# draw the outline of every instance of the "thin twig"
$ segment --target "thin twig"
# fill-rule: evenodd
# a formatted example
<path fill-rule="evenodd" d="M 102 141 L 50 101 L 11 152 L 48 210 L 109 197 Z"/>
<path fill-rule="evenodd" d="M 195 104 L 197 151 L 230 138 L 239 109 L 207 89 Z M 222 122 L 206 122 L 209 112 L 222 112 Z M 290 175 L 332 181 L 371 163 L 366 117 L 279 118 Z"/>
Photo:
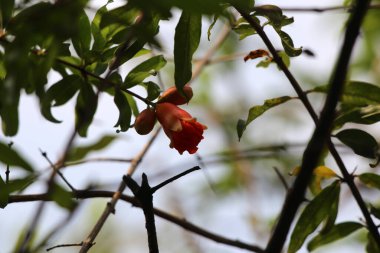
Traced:
<path fill-rule="evenodd" d="M 115 206 L 126 187 L 125 181 L 121 181 L 117 191 L 113 195 L 111 200 L 107 204 L 105 209 L 90 233 L 84 241 L 80 251 L 80 253 L 87 252 L 91 247 L 94 243 L 95 239 L 102 228 L 110 214 L 115 212 Z M 140 152 L 132 161 L 128 170 L 127 171 L 126 176 L 131 176 L 137 168 L 143 158 L 151 146 L 157 136 L 159 132 L 160 128 L 158 128 L 153 134 L 142 150 Z"/>
<path fill-rule="evenodd" d="M 45 202 L 41 202 L 39 206 L 37 208 L 34 215 L 31 223 L 28 229 L 27 229 L 18 252 L 23 253 L 26 251 L 29 246 L 31 238 L 33 238 L 34 233 L 37 226 L 42 215 L 43 211 L 45 207 Z M 60 164 L 64 163 L 64 162 L 68 156 L 68 153 L 72 145 L 76 135 L 76 131 L 74 128 L 74 130 L 70 136 L 66 145 L 64 151 L 60 160 L 61 162 Z M 54 183 L 54 179 L 56 175 L 58 170 L 61 168 L 59 164 L 54 171 L 52 171 L 49 178 L 46 183 L 46 187 L 47 189 L 46 191 L 48 195 L 50 195 L 53 189 Z"/>
<path fill-rule="evenodd" d="M 6 178 L 5 183 L 7 184 L 9 183 L 10 175 L 10 167 L 8 163 L 6 166 L 6 173 L 5 171 Z M 13 144 L 14 144 L 11 140 L 8 144 L 9 149 L 11 149 Z"/>
<path fill-rule="evenodd" d="M 82 164 L 86 163 L 95 162 L 113 162 L 124 163 L 128 163 L 132 162 L 133 159 L 114 158 L 113 158 L 90 158 L 81 160 L 73 161 L 68 161 L 64 163 L 63 167 L 68 167 Z"/>
<path fill-rule="evenodd" d="M 273 167 L 273 168 L 280 180 L 284 187 L 286 191 L 287 193 L 289 189 L 289 186 L 285 179 L 283 175 L 279 170 L 277 167 Z"/>
<path fill-rule="evenodd" d="M 56 172 L 66 184 L 71 190 L 75 192 L 76 190 L 71 184 L 65 177 L 57 168 L 49 158 L 47 155 L 47 153 L 41 150 L 40 149 L 41 154 L 46 160 L 50 165 L 52 169 L 56 171 Z"/>
<path fill-rule="evenodd" d="M 82 243 L 75 243 L 71 244 L 62 244 L 51 247 L 47 249 L 46 250 L 46 251 L 50 251 L 57 248 L 70 247 L 77 247 L 82 246 Z"/>
<path fill-rule="evenodd" d="M 264 253 L 264 250 L 258 246 L 250 244 L 237 240 L 230 239 L 225 237 L 206 230 L 198 226 L 191 223 L 183 218 L 179 218 L 166 212 L 156 208 L 154 208 L 155 215 L 173 223 L 185 229 L 198 235 L 209 239 L 216 242 L 238 248 L 247 250 L 253 252 Z M 114 196 L 118 192 L 104 191 L 78 190 L 74 193 L 73 191 L 73 197 L 78 199 L 101 198 L 109 198 Z M 51 198 L 46 194 L 33 194 L 29 195 L 10 195 L 8 204 L 15 203 L 20 203 L 34 201 L 51 201 Z M 120 200 L 130 203 L 134 206 L 140 207 L 139 203 L 134 197 L 123 194 L 120 194 Z M 75 244 L 75 246 L 84 244 L 82 243 L 78 244 Z"/>
<path fill-rule="evenodd" d="M 103 78 L 87 70 L 80 66 L 73 64 L 62 59 L 56 59 L 56 61 L 60 63 L 78 70 L 86 74 L 87 75 L 92 77 L 104 83 L 113 87 L 117 87 L 121 85 L 116 83 L 112 81 L 111 81 L 106 78 Z M 120 89 L 124 92 L 140 100 L 149 105 L 154 105 L 154 103 L 143 97 L 127 89 Z"/>
<path fill-rule="evenodd" d="M 196 166 L 183 172 L 166 180 L 163 182 L 151 188 L 151 189 L 153 193 L 159 189 L 172 182 L 190 173 L 201 169 L 199 166 Z"/>

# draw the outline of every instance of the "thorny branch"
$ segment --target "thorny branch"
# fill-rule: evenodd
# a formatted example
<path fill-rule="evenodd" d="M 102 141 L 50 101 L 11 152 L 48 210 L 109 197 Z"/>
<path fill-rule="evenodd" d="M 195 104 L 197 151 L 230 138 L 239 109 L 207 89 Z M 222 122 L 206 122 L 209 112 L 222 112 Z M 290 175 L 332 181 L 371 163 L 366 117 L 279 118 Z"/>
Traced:
<path fill-rule="evenodd" d="M 335 148 L 329 136 L 330 130 L 334 117 L 334 110 L 342 91 L 346 76 L 350 56 L 362 21 L 368 8 L 370 1 L 357 1 L 356 7 L 353 11 L 353 15 L 349 21 L 346 32 L 345 39 L 338 61 L 337 66 L 332 75 L 331 82 L 332 89 L 329 93 L 319 122 L 317 115 L 307 97 L 301 87 L 280 58 L 269 39 L 260 25 L 253 20 L 247 12 L 236 7 L 238 11 L 249 23 L 257 32 L 267 46 L 278 66 L 285 74 L 316 124 L 316 130 L 304 154 L 301 172 L 297 178 L 292 190 L 289 194 L 285 202 L 279 221 L 266 249 L 267 252 L 280 252 L 285 241 L 296 212 L 304 197 L 303 197 L 312 172 L 316 164 L 323 147 L 322 140 L 326 140 L 327 145 L 332 155 L 336 161 L 348 185 L 366 220 L 369 230 L 380 247 L 380 235 L 364 202 L 352 178 L 349 174 L 341 158 Z"/>

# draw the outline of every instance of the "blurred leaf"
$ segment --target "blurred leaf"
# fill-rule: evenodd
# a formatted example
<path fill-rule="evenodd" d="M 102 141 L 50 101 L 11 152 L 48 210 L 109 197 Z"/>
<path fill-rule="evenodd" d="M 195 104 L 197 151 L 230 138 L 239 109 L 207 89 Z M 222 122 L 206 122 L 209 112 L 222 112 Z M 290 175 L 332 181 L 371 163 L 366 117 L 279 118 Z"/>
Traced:
<path fill-rule="evenodd" d="M 18 109 L 21 92 L 20 88 L 13 82 L 11 78 L 8 78 L 4 80 L 0 79 L 0 114 L 2 126 L 3 133 L 7 136 L 13 136 L 17 134 L 19 125 L 19 120 Z"/>
<path fill-rule="evenodd" d="M 248 114 L 247 120 L 239 120 L 237 130 L 239 139 L 240 139 L 246 127 L 254 120 L 258 117 L 260 116 L 268 110 L 276 106 L 284 103 L 293 98 L 288 96 L 282 96 L 284 97 L 279 97 L 271 99 L 265 100 L 264 104 L 262 105 L 251 107 Z M 244 122 L 245 124 L 242 123 Z"/>
<path fill-rule="evenodd" d="M 11 180 L 8 182 L 8 187 L 9 193 L 16 192 L 20 192 L 24 190 L 30 185 L 37 179 L 35 175 L 29 175 L 25 177 L 17 179 Z"/>
<path fill-rule="evenodd" d="M 361 107 L 369 105 L 375 105 L 380 104 L 380 87 L 369 83 L 356 81 L 350 81 L 345 87 L 344 91 L 341 98 L 341 102 L 346 105 L 353 106 L 357 107 L 357 106 Z M 329 90 L 329 85 L 325 85 L 317 87 L 312 90 L 314 92 L 322 92 L 327 93 Z"/>
<path fill-rule="evenodd" d="M 244 61 L 256 59 L 262 57 L 264 57 L 271 58 L 271 57 L 268 51 L 262 49 L 258 49 L 256 50 L 250 51 L 249 54 L 248 54 L 244 57 Z"/>
<path fill-rule="evenodd" d="M 207 34 L 208 41 L 210 41 L 211 33 L 211 31 L 216 23 L 219 17 L 218 15 L 214 15 L 214 16 L 213 20 L 208 29 Z"/>
<path fill-rule="evenodd" d="M 130 71 L 126 77 L 124 81 L 124 84 L 122 88 L 126 88 L 124 87 L 130 88 L 140 83 L 146 78 L 154 74 L 166 65 L 166 61 L 164 57 L 162 55 L 158 55 L 151 58 L 143 62 Z"/>
<path fill-rule="evenodd" d="M 202 16 L 198 14 L 188 13 L 190 12 L 183 11 L 180 18 L 175 30 L 174 47 L 174 59 L 175 69 L 174 74 L 175 84 L 178 90 L 182 91 L 183 86 L 191 79 L 192 75 L 192 58 L 194 53 L 198 47 L 200 40 L 201 36 Z"/>
<path fill-rule="evenodd" d="M 65 104 L 74 96 L 76 92 L 78 92 L 81 87 L 83 81 L 80 76 L 76 75 L 67 75 L 69 76 L 64 76 L 61 80 L 52 85 L 47 91 L 41 103 L 41 112 L 44 117 L 48 120 L 55 123 L 59 123 L 62 121 L 55 119 L 51 112 L 51 106 L 59 106 Z"/>
<path fill-rule="evenodd" d="M 338 224 L 337 224 L 332 227 L 327 233 L 320 233 L 309 242 L 307 247 L 309 251 L 312 251 L 323 245 L 342 239 L 347 236 L 359 229 L 365 227 L 361 224 L 356 222 L 346 222 Z"/>
<path fill-rule="evenodd" d="M 97 11 L 91 23 L 91 30 L 94 40 L 93 47 L 92 45 L 92 50 L 101 51 L 103 51 L 105 48 L 106 44 L 106 40 L 104 36 L 103 36 L 101 32 L 100 25 L 101 19 L 103 14 L 107 12 L 107 8 L 106 5 L 105 5 L 100 8 Z"/>
<path fill-rule="evenodd" d="M 259 9 L 256 10 L 254 14 L 257 16 L 263 16 L 267 18 L 270 22 L 271 25 L 275 28 L 281 29 L 282 25 L 283 16 L 282 11 L 282 9 L 277 6 L 273 5 L 261 5 Z"/>
<path fill-rule="evenodd" d="M 374 206 L 370 204 L 369 207 L 370 207 L 369 210 L 372 215 L 378 219 L 380 219 L 380 208 Z"/>
<path fill-rule="evenodd" d="M 78 95 L 75 109 L 76 113 L 76 129 L 79 135 L 83 137 L 87 137 L 87 131 L 92 121 L 96 111 L 98 103 L 98 97 L 93 90 L 90 84 L 86 83 L 83 83 Z"/>
<path fill-rule="evenodd" d="M 30 163 L 28 162 L 21 156 L 19 154 L 14 148 L 11 148 L 7 145 L 3 143 L 0 143 L 0 162 L 7 165 L 12 166 L 20 167 L 21 168 L 31 172 L 34 170 Z"/>
<path fill-rule="evenodd" d="M 376 241 L 373 237 L 371 233 L 369 231 L 367 234 L 368 241 L 366 247 L 366 252 L 369 253 L 380 253 L 380 249 Z"/>
<path fill-rule="evenodd" d="M 233 26 L 233 31 L 237 33 L 239 36 L 239 40 L 242 40 L 247 37 L 253 35 L 257 33 L 256 30 L 253 29 L 250 24 L 246 23 L 242 23 L 238 25 L 234 27 Z M 255 22 L 260 23 L 258 19 L 254 17 L 253 18 L 257 21 Z"/>
<path fill-rule="evenodd" d="M 0 1 L 0 19 L 1 17 L 0 24 L 0 29 L 6 27 L 8 22 L 12 16 L 15 0 L 4 0 Z"/>
<path fill-rule="evenodd" d="M 296 48 L 295 49 L 294 44 L 289 34 L 281 30 L 276 30 L 276 31 L 279 35 L 281 39 L 281 42 L 287 55 L 291 57 L 294 57 L 300 55 L 302 52 L 302 48 Z"/>
<path fill-rule="evenodd" d="M 336 119 L 334 123 L 336 128 L 340 128 L 346 123 L 350 122 L 360 124 L 365 124 L 367 125 L 376 123 L 380 121 L 380 113 L 378 110 L 378 106 L 370 105 L 369 106 L 356 108 L 343 111 L 341 111 L 339 115 Z"/>
<path fill-rule="evenodd" d="M 317 229 L 317 228 L 321 223 L 324 220 L 328 217 L 332 205 L 339 200 L 340 186 L 339 181 L 336 181 L 324 189 L 306 206 L 296 224 L 291 236 L 290 243 L 288 250 L 288 253 L 294 253 L 298 251 L 301 247 L 308 236 Z"/>
<path fill-rule="evenodd" d="M 160 93 L 161 93 L 161 89 L 159 85 L 153 82 L 149 81 L 150 82 L 145 82 L 141 84 L 146 90 L 147 92 L 147 99 L 151 101 L 152 101 L 159 97 Z"/>
<path fill-rule="evenodd" d="M 237 123 L 237 128 L 236 126 L 239 142 L 246 128 L 247 123 L 246 122 L 245 120 L 241 119 L 239 119 Z"/>
<path fill-rule="evenodd" d="M 101 20 L 99 26 L 102 29 L 106 27 L 111 25 L 116 24 L 119 26 L 127 26 L 131 25 L 135 22 L 136 18 L 142 13 L 140 11 L 134 8 L 130 8 L 129 6 L 125 5 L 119 7 L 106 12 L 102 15 Z"/>
<path fill-rule="evenodd" d="M 79 32 L 72 39 L 73 46 L 78 55 L 82 57 L 89 51 L 91 42 L 91 25 L 87 15 L 84 10 L 82 10 L 78 19 L 78 23 L 77 26 L 79 30 Z"/>
<path fill-rule="evenodd" d="M 72 149 L 69 154 L 68 159 L 68 160 L 72 161 L 76 160 L 80 160 L 86 157 L 88 154 L 92 152 L 101 150 L 109 146 L 116 138 L 116 136 L 105 135 L 93 143 L 88 145 L 76 147 L 72 148 Z"/>
<path fill-rule="evenodd" d="M 2 209 L 6 207 L 8 203 L 9 195 L 8 187 L 6 183 L 3 180 L 1 176 L 0 177 L 0 208 Z"/>
<path fill-rule="evenodd" d="M 126 93 L 123 95 L 125 95 L 128 101 L 130 107 L 134 116 L 137 117 L 138 114 L 139 116 L 139 112 L 140 113 L 136 102 L 133 96 Z"/>
<path fill-rule="evenodd" d="M 366 132 L 362 130 L 356 129 L 345 129 L 334 135 L 336 136 L 340 141 L 349 147 L 353 150 L 355 154 L 368 158 L 372 158 L 373 159 L 377 157 L 377 152 L 379 148 L 376 139 Z"/>
<path fill-rule="evenodd" d="M 113 126 L 116 127 L 120 126 L 120 131 L 124 132 L 128 130 L 130 128 L 132 112 L 127 99 L 123 92 L 119 89 L 115 90 L 114 102 L 117 107 L 118 107 L 119 111 L 119 117 L 117 123 Z"/>
<path fill-rule="evenodd" d="M 76 204 L 75 200 L 73 198 L 73 193 L 66 190 L 61 186 L 57 184 L 55 184 L 52 188 L 51 196 L 52 200 L 60 206 L 64 208 L 69 210 L 73 210 L 74 207 L 75 209 Z"/>
<path fill-rule="evenodd" d="M 367 186 L 370 187 L 376 188 L 380 190 L 380 175 L 378 175 L 374 173 L 363 173 L 358 176 L 361 182 Z"/>

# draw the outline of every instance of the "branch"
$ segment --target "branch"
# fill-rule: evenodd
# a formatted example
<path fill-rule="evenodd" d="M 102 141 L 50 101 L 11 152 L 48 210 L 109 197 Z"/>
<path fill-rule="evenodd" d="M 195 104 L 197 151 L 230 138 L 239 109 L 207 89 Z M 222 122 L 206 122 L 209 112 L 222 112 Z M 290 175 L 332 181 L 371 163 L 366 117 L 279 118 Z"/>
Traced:
<path fill-rule="evenodd" d="M 96 237 L 102 228 L 110 214 L 115 212 L 115 207 L 122 194 L 126 187 L 125 181 L 121 181 L 117 191 L 113 194 L 112 199 L 108 202 L 106 207 L 101 216 L 86 239 L 84 240 L 81 248 L 80 253 L 88 251 L 94 243 Z M 125 175 L 130 177 L 134 172 L 151 146 L 157 136 L 159 132 L 160 128 L 158 128 L 153 134 L 149 141 L 148 141 L 144 147 L 140 152 L 131 162 L 129 169 Z"/>
<path fill-rule="evenodd" d="M 275 231 L 268 244 L 267 252 L 277 252 L 281 251 L 295 214 L 304 197 L 303 196 L 312 172 L 316 164 L 323 146 L 321 139 L 325 140 L 330 151 L 341 171 L 347 183 L 367 222 L 369 230 L 376 241 L 380 246 L 380 236 L 367 208 L 352 178 L 349 174 L 343 162 L 331 140 L 329 135 L 331 126 L 334 119 L 334 110 L 342 91 L 346 76 L 350 56 L 354 44 L 363 18 L 368 7 L 369 1 L 358 1 L 360 6 L 354 10 L 354 14 L 347 27 L 345 39 L 338 62 L 337 66 L 331 79 L 332 89 L 327 98 L 321 117 L 321 121 L 318 124 L 318 118 L 307 97 L 296 80 L 281 59 L 267 36 L 260 25 L 255 22 L 248 13 L 236 7 L 238 11 L 249 23 L 257 32 L 267 46 L 278 66 L 285 74 L 317 126 L 313 136 L 304 154 L 302 170 L 295 183 L 293 191 L 289 194 L 283 208 L 280 219 Z M 291 209 L 287 209 L 290 205 Z M 306 159 L 313 158 L 310 160 Z"/>
<path fill-rule="evenodd" d="M 248 251 L 260 253 L 264 253 L 264 250 L 258 246 L 253 245 L 236 240 L 232 240 L 228 238 L 222 236 L 208 231 L 198 226 L 193 224 L 182 218 L 179 218 L 159 209 L 155 208 L 153 210 L 156 216 L 160 217 L 177 225 L 189 231 L 211 240 L 222 244 L 247 250 Z M 103 191 L 77 190 L 76 192 L 73 192 L 73 197 L 78 199 L 101 198 L 109 198 L 114 196 L 118 192 Z M 8 204 L 14 203 L 18 203 L 36 201 L 51 201 L 51 198 L 46 194 L 34 194 L 30 195 L 13 195 L 9 196 Z M 120 194 L 120 200 L 130 203 L 136 207 L 140 207 L 139 203 L 136 198 L 124 194 Z M 75 245 L 83 245 L 81 244 L 72 244 Z"/>

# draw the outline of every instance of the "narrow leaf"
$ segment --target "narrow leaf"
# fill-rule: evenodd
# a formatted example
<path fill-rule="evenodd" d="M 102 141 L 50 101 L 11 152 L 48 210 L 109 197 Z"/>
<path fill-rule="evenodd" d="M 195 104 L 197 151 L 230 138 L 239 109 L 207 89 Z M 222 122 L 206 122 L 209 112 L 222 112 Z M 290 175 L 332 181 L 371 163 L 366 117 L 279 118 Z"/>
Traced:
<path fill-rule="evenodd" d="M 335 135 L 340 141 L 352 149 L 356 154 L 367 158 L 371 158 L 373 159 L 377 157 L 377 152 L 379 148 L 376 139 L 366 132 L 362 130 L 356 129 L 347 129 L 341 131 Z"/>
<path fill-rule="evenodd" d="M 175 30 L 174 47 L 174 54 L 175 74 L 174 72 L 175 83 L 178 90 L 182 90 L 183 86 L 191 79 L 192 75 L 192 58 L 195 51 L 198 47 L 200 41 L 201 33 L 202 15 L 190 13 L 183 11 L 180 18 Z"/>
<path fill-rule="evenodd" d="M 363 226 L 363 225 L 359 223 L 353 222 L 346 222 L 338 224 L 337 224 L 332 227 L 327 233 L 321 233 L 319 234 L 310 241 L 307 247 L 309 251 L 315 250 L 317 248 L 323 245 L 342 239 L 347 236 L 359 229 L 364 227 Z"/>
<path fill-rule="evenodd" d="M 7 165 L 19 167 L 28 171 L 33 171 L 33 167 L 13 148 L 12 149 L 7 145 L 3 143 L 0 143 L 0 162 Z"/>
<path fill-rule="evenodd" d="M 73 193 L 66 190 L 61 186 L 57 184 L 55 184 L 52 188 L 51 196 L 52 200 L 60 206 L 66 209 L 71 210 L 76 206 L 76 203 L 73 198 Z"/>
<path fill-rule="evenodd" d="M 298 251 L 301 247 L 308 236 L 315 231 L 320 224 L 324 220 L 328 217 L 332 205 L 339 200 L 340 186 L 339 181 L 335 181 L 334 183 L 324 189 L 306 206 L 296 224 L 291 236 L 289 248 L 287 253 L 294 253 Z"/>
<path fill-rule="evenodd" d="M 369 253 L 380 253 L 380 249 L 375 239 L 369 231 L 367 234 L 368 241 L 366 247 L 366 252 Z"/>
<path fill-rule="evenodd" d="M 72 38 L 72 42 L 75 50 L 79 56 L 83 57 L 83 55 L 89 51 L 91 40 L 91 25 L 88 17 L 84 10 L 82 10 L 79 17 L 76 25 L 79 32 Z"/>
<path fill-rule="evenodd" d="M 84 83 L 82 86 L 78 95 L 76 107 L 75 109 L 76 113 L 76 128 L 80 136 L 85 137 L 87 136 L 87 131 L 92 121 L 96 111 L 98 103 L 98 97 L 93 90 L 90 84 Z"/>
<path fill-rule="evenodd" d="M 124 86 L 123 84 L 122 88 L 130 88 L 142 82 L 146 78 L 152 75 L 156 74 L 156 72 L 166 65 L 166 61 L 164 57 L 162 55 L 158 55 L 151 58 L 145 61 L 137 66 L 129 72 L 124 81 Z"/>
<path fill-rule="evenodd" d="M 51 106 L 59 106 L 64 104 L 70 100 L 80 88 L 82 83 L 82 79 L 77 75 L 67 75 L 69 76 L 64 76 L 61 80 L 52 85 L 47 91 L 41 102 L 41 112 L 44 117 L 48 120 L 55 123 L 59 123 L 61 122 L 54 117 L 51 112 Z"/>
<path fill-rule="evenodd" d="M 288 56 L 293 57 L 300 55 L 302 52 L 302 48 L 296 48 L 295 49 L 294 44 L 290 36 L 290 35 L 283 31 L 277 29 L 276 31 L 279 35 L 281 39 L 281 42 L 285 51 Z"/>
<path fill-rule="evenodd" d="M 114 101 L 119 110 L 119 117 L 117 122 L 114 127 L 120 127 L 120 131 L 124 132 L 128 130 L 130 127 L 132 113 L 131 108 L 129 105 L 128 100 L 125 95 L 122 91 L 117 89 L 115 92 Z"/>
<path fill-rule="evenodd" d="M 260 116 L 268 110 L 276 106 L 284 103 L 293 98 L 288 96 L 282 96 L 284 97 L 280 97 L 266 100 L 263 105 L 255 106 L 251 108 L 250 109 L 248 115 L 247 120 L 239 120 L 237 128 L 237 131 L 239 139 L 240 139 L 244 132 L 246 127 L 254 120 L 258 117 Z"/>
<path fill-rule="evenodd" d="M 3 20 L 0 20 L 0 24 L 1 23 L 3 27 L 5 27 L 12 16 L 15 0 L 3 0 L 1 1 L 0 2 L 0 18 Z"/>
<path fill-rule="evenodd" d="M 364 173 L 359 175 L 359 178 L 362 183 L 369 187 L 376 188 L 380 190 L 380 175 L 378 175 L 374 173 Z"/>
<path fill-rule="evenodd" d="M 69 154 L 68 158 L 70 161 L 83 159 L 85 157 L 90 153 L 92 152 L 101 150 L 109 146 L 116 138 L 116 136 L 105 135 L 93 143 L 88 145 L 76 147 L 73 148 Z"/>

